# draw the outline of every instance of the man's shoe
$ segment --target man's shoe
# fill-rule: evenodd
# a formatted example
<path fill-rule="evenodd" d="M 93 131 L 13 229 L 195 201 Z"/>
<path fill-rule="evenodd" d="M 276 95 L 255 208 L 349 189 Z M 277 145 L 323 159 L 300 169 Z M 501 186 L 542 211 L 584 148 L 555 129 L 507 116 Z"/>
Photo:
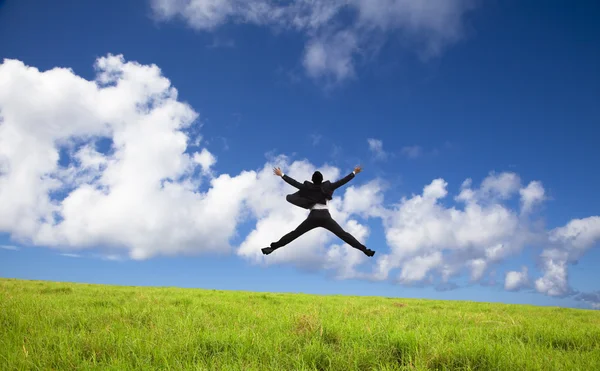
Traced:
<path fill-rule="evenodd" d="M 375 253 L 375 251 L 367 248 L 364 252 L 367 256 L 372 257 Z"/>
<path fill-rule="evenodd" d="M 267 248 L 262 248 L 261 250 L 264 255 L 267 255 L 273 252 L 275 250 L 271 247 L 265 247 Z"/>

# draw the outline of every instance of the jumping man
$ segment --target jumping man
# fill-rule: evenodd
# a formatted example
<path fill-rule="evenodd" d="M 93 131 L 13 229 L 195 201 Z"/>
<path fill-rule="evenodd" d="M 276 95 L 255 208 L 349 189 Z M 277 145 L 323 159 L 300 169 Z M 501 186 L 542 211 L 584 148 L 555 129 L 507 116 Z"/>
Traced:
<path fill-rule="evenodd" d="M 333 192 L 338 188 L 350 181 L 357 174 L 362 171 L 361 167 L 357 165 L 352 173 L 341 179 L 332 183 L 328 181 L 323 182 L 323 176 L 319 171 L 315 171 L 312 177 L 312 182 L 308 181 L 301 183 L 286 175 L 278 168 L 274 168 L 274 174 L 280 177 L 289 184 L 297 188 L 299 191 L 293 194 L 287 195 L 286 200 L 294 205 L 311 210 L 307 218 L 294 230 L 283 236 L 279 241 L 271 243 L 270 247 L 262 248 L 263 254 L 267 255 L 271 253 L 275 250 L 288 244 L 305 233 L 317 227 L 321 227 L 330 231 L 349 245 L 361 251 L 371 258 L 376 252 L 369 249 L 358 241 L 349 233 L 344 230 L 331 216 L 328 210 L 327 201 L 332 199 Z"/>

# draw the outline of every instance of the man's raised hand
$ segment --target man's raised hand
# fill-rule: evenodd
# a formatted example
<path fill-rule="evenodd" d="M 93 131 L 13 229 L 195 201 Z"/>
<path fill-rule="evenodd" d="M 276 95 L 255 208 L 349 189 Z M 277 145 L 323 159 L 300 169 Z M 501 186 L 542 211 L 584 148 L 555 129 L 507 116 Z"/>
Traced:
<path fill-rule="evenodd" d="M 354 170 L 355 174 L 357 174 L 361 172 L 362 171 L 362 167 L 359 165 L 355 167 Z"/>
<path fill-rule="evenodd" d="M 274 168 L 273 171 L 274 174 L 281 177 L 283 173 L 282 172 L 280 168 L 278 167 L 276 168 Z"/>

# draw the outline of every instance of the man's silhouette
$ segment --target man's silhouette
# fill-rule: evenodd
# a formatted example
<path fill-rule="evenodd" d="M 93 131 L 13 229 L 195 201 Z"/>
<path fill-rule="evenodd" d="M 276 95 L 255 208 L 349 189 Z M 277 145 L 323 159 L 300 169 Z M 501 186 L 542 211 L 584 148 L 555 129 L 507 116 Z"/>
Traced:
<path fill-rule="evenodd" d="M 312 177 L 312 182 L 307 181 L 300 183 L 292 178 L 282 173 L 279 168 L 274 168 L 274 174 L 283 178 L 284 181 L 299 189 L 296 193 L 285 196 L 287 201 L 297 206 L 311 210 L 308 216 L 296 229 L 285 235 L 278 241 L 270 244 L 270 247 L 262 248 L 263 254 L 267 255 L 279 248 L 288 244 L 305 233 L 317 227 L 321 227 L 330 231 L 340 238 L 349 245 L 361 251 L 370 257 L 374 255 L 375 251 L 368 249 L 340 226 L 331 216 L 328 210 L 327 201 L 332 199 L 333 192 L 338 188 L 350 181 L 358 173 L 363 170 L 358 165 L 351 174 L 333 183 L 329 181 L 323 182 L 323 176 L 319 171 L 315 171 Z"/>

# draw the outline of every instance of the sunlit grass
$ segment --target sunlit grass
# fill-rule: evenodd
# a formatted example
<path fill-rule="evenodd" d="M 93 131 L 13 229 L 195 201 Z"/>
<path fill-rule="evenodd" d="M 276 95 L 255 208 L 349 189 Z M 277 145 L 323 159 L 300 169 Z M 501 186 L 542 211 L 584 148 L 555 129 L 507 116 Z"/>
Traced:
<path fill-rule="evenodd" d="M 600 370 L 600 311 L 548 307 L 372 297 L 328 296 L 169 288 L 128 287 L 0 279 L 0 370 L 48 369 L 149 369 L 306 370 L 310 369 L 355 370 L 399 370 Z"/>

